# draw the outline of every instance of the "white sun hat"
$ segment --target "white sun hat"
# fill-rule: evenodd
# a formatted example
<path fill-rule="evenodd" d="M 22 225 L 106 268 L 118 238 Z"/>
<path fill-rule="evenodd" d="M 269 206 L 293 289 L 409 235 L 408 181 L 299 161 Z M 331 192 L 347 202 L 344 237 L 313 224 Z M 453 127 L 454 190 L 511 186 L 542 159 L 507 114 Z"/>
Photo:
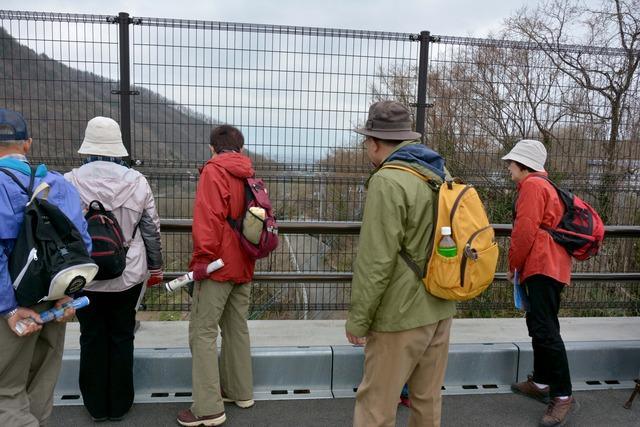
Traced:
<path fill-rule="evenodd" d="M 510 160 L 515 161 L 536 171 L 545 171 L 544 167 L 547 157 L 547 152 L 545 146 L 540 141 L 525 139 L 517 142 L 510 152 L 501 159 L 504 160 Z"/>
<path fill-rule="evenodd" d="M 120 128 L 117 122 L 110 118 L 98 116 L 90 120 L 87 125 L 83 142 L 78 152 L 79 154 L 105 156 L 110 157 L 124 157 L 128 156 L 128 152 L 124 146 Z"/>

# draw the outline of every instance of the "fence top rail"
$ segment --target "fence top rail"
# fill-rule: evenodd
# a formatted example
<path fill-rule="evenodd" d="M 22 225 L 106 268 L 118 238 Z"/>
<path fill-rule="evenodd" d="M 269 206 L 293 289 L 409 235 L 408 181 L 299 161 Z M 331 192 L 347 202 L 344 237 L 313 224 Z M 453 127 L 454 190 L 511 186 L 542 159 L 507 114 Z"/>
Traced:
<path fill-rule="evenodd" d="M 357 221 L 279 221 L 279 230 L 281 233 L 298 234 L 358 234 L 360 230 L 361 222 Z M 607 237 L 640 237 L 640 226 L 630 225 L 610 225 L 605 227 L 605 233 Z M 191 231 L 192 219 L 161 219 L 161 227 L 163 231 L 187 232 Z M 512 224 L 491 224 L 497 236 L 507 236 L 511 234 Z"/>
<path fill-rule="evenodd" d="M 279 25 L 243 23 L 167 18 L 142 17 L 131 18 L 131 23 L 136 25 L 191 29 L 198 29 L 278 34 L 287 35 L 298 35 L 322 37 L 353 38 L 398 41 L 418 41 L 422 38 L 416 33 L 409 33 L 346 29 Z M 15 20 L 97 23 L 114 23 L 114 15 L 101 15 L 66 13 L 26 11 L 0 10 L 0 19 Z M 455 44 L 480 47 L 496 47 L 535 50 L 541 49 L 536 43 L 501 39 L 489 39 L 440 35 L 433 35 L 429 41 L 444 44 Z M 626 55 L 625 49 L 596 46 L 577 45 L 559 45 L 564 52 L 585 53 L 597 55 L 613 56 Z"/>
<path fill-rule="evenodd" d="M 529 42 L 503 39 L 479 38 L 438 35 L 432 35 L 431 41 L 442 44 L 459 45 L 479 47 L 487 47 L 506 48 L 528 50 L 540 50 L 543 46 L 533 42 Z M 558 48 L 562 51 L 568 53 L 584 53 L 605 56 L 614 56 L 627 55 L 627 52 L 621 48 L 615 48 L 600 46 L 596 46 L 572 44 L 562 44 L 558 46 L 550 46 L 554 49 Z M 634 50 L 640 54 L 639 49 Z"/>
<path fill-rule="evenodd" d="M 366 38 L 378 40 L 405 41 L 415 41 L 415 35 L 410 33 L 388 32 L 378 31 L 343 29 L 315 27 L 310 27 L 279 25 L 259 24 L 197 20 L 164 18 L 142 17 L 135 17 L 134 20 L 138 25 L 175 28 L 231 31 L 261 33 L 269 33 L 287 35 L 298 35 L 324 37 L 335 37 L 342 38 L 346 37 L 355 38 Z"/>
<path fill-rule="evenodd" d="M 71 13 L 41 12 L 33 11 L 22 11 L 0 10 L 0 20 L 20 20 L 41 21 L 64 22 L 89 23 L 108 23 L 114 16 L 108 15 L 77 14 Z"/>

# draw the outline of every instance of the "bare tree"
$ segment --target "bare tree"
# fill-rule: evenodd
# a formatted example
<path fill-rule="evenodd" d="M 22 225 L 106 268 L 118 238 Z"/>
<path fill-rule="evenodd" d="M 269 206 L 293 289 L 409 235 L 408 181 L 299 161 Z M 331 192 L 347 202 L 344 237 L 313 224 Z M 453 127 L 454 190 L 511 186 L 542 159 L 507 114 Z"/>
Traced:
<path fill-rule="evenodd" d="M 572 104 L 576 114 L 588 114 L 607 124 L 608 134 L 602 179 L 598 196 L 603 217 L 608 218 L 613 208 L 613 199 L 610 189 L 620 180 L 619 147 L 629 92 L 638 76 L 638 67 L 640 63 L 640 0 L 613 0 L 603 2 L 601 9 L 594 10 L 583 7 L 578 0 L 549 0 L 532 9 L 524 8 L 506 21 L 508 33 L 529 42 L 543 51 L 555 67 L 587 91 L 581 102 Z M 575 42 L 593 47 L 588 52 L 574 47 Z"/>
<path fill-rule="evenodd" d="M 539 134 L 544 144 L 548 146 L 557 139 L 554 129 L 567 114 L 567 108 L 563 100 L 570 89 L 561 85 L 559 81 L 559 70 L 551 66 L 539 52 L 505 41 L 504 44 L 493 44 L 479 48 L 474 55 L 473 67 L 469 68 L 469 79 L 474 82 L 473 92 L 479 95 L 479 102 L 475 103 L 478 112 L 476 116 L 490 119 L 491 127 L 486 126 L 487 133 L 507 146 L 510 139 L 530 137 L 534 134 Z"/>

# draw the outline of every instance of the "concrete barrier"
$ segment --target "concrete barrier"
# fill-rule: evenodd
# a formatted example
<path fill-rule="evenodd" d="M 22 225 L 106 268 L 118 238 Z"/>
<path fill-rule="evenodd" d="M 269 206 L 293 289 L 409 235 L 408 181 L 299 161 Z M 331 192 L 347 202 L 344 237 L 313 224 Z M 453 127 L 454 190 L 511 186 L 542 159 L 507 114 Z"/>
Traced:
<path fill-rule="evenodd" d="M 254 396 L 256 400 L 337 398 L 354 397 L 362 376 L 364 353 L 362 347 L 344 346 L 311 346 L 307 347 L 252 347 L 252 357 L 254 380 Z M 531 343 L 455 344 L 450 345 L 449 362 L 445 377 L 443 394 L 508 393 L 511 382 L 524 380 L 533 367 Z M 634 388 L 640 361 L 640 341 L 610 341 L 606 342 L 566 342 L 574 390 L 584 390 L 614 388 Z M 135 350 L 134 375 L 137 402 L 191 401 L 191 356 L 188 348 L 146 348 Z M 61 373 L 55 390 L 54 401 L 56 405 L 77 405 L 83 403 L 78 386 L 79 350 L 65 350 Z"/>
<path fill-rule="evenodd" d="M 571 375 L 573 390 L 586 390 L 616 388 L 634 388 L 633 378 L 637 378 L 638 370 L 640 366 L 640 341 L 590 341 L 588 342 L 569 342 L 565 343 Z M 518 381 L 524 381 L 533 370 L 533 350 L 530 342 L 525 343 L 515 343 L 519 350 Z"/>

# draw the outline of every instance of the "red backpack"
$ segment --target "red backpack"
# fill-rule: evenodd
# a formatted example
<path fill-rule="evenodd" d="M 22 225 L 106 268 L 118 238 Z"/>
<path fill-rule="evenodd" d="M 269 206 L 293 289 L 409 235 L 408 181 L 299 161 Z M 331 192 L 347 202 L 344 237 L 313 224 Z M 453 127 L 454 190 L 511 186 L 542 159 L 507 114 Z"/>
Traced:
<path fill-rule="evenodd" d="M 246 178 L 245 185 L 245 208 L 243 214 L 237 219 L 233 219 L 229 216 L 227 219 L 238 238 L 243 248 L 250 258 L 255 259 L 264 258 L 277 248 L 279 242 L 278 235 L 278 225 L 272 209 L 272 205 L 265 185 L 263 181 L 254 177 Z"/>
<path fill-rule="evenodd" d="M 565 207 L 565 211 L 557 227 L 555 228 L 544 228 L 552 237 L 554 241 L 564 247 L 571 256 L 580 261 L 589 259 L 597 254 L 602 244 L 604 237 L 604 223 L 594 208 L 577 196 L 566 190 L 558 187 L 550 180 L 546 177 L 542 176 L 537 176 L 548 181 L 556 190 L 558 195 Z"/>

